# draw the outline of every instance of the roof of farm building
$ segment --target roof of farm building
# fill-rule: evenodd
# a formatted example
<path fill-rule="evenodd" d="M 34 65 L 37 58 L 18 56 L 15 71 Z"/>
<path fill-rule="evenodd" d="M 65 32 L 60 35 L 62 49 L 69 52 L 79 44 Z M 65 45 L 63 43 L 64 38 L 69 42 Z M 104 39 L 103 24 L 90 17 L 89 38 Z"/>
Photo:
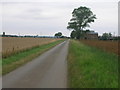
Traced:
<path fill-rule="evenodd" d="M 89 32 L 86 33 L 88 34 L 99 34 L 97 32 L 91 31 Z"/>

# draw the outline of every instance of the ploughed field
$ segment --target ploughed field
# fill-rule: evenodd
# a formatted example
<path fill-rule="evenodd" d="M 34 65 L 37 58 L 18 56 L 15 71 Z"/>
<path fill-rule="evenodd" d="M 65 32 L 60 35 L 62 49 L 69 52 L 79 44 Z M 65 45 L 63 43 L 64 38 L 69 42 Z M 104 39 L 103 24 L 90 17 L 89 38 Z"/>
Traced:
<path fill-rule="evenodd" d="M 51 38 L 32 38 L 24 37 L 26 38 L 16 37 L 3 37 L 2 40 L 2 57 L 5 58 L 14 54 L 18 53 L 22 51 L 28 50 L 32 48 L 37 47 L 41 45 L 47 44 L 55 41 L 59 40 L 61 39 Z"/>
<path fill-rule="evenodd" d="M 97 47 L 95 48 L 99 48 L 103 50 L 111 53 L 116 53 L 114 54 L 120 55 L 119 49 L 120 45 L 118 41 L 109 41 L 95 40 L 81 40 L 81 42 L 87 45 Z"/>

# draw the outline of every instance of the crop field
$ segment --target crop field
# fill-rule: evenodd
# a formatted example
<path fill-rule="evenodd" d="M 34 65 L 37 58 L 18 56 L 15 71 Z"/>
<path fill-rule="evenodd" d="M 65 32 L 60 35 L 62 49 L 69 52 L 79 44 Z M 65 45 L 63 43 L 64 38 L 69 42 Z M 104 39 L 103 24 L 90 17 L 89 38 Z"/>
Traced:
<path fill-rule="evenodd" d="M 14 37 L 3 37 L 2 40 L 2 57 L 5 58 L 19 52 L 27 50 L 32 48 L 35 47 L 46 44 L 59 40 L 61 39 L 47 38 L 28 38 Z"/>
<path fill-rule="evenodd" d="M 118 52 L 120 45 L 119 43 L 118 45 L 118 41 L 109 41 L 95 40 L 80 40 L 81 42 L 87 45 L 96 47 L 102 49 L 102 50 L 114 53 L 118 55 L 120 55 L 119 50 Z"/>

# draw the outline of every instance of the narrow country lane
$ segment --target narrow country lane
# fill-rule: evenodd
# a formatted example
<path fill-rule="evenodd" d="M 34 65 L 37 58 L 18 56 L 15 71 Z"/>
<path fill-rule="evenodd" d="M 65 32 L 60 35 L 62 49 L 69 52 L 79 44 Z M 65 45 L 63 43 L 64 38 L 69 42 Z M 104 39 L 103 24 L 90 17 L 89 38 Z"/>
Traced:
<path fill-rule="evenodd" d="M 10 73 L 2 77 L 2 83 L 3 88 L 66 88 L 67 86 L 67 58 L 68 48 L 69 40 L 67 40 L 62 43 L 58 45 L 50 50 L 44 53 L 35 59 L 28 63 L 24 65 Z"/>

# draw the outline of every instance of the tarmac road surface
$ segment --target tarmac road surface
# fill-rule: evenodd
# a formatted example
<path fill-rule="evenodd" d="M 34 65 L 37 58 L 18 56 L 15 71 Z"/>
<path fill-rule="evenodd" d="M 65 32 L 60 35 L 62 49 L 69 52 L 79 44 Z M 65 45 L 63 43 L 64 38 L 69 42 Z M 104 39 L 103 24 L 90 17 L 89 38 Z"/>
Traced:
<path fill-rule="evenodd" d="M 69 40 L 67 40 L 58 45 L 46 52 L 41 55 L 35 59 L 26 64 L 15 70 L 2 77 L 2 88 L 67 88 L 67 58 L 68 48 Z"/>

